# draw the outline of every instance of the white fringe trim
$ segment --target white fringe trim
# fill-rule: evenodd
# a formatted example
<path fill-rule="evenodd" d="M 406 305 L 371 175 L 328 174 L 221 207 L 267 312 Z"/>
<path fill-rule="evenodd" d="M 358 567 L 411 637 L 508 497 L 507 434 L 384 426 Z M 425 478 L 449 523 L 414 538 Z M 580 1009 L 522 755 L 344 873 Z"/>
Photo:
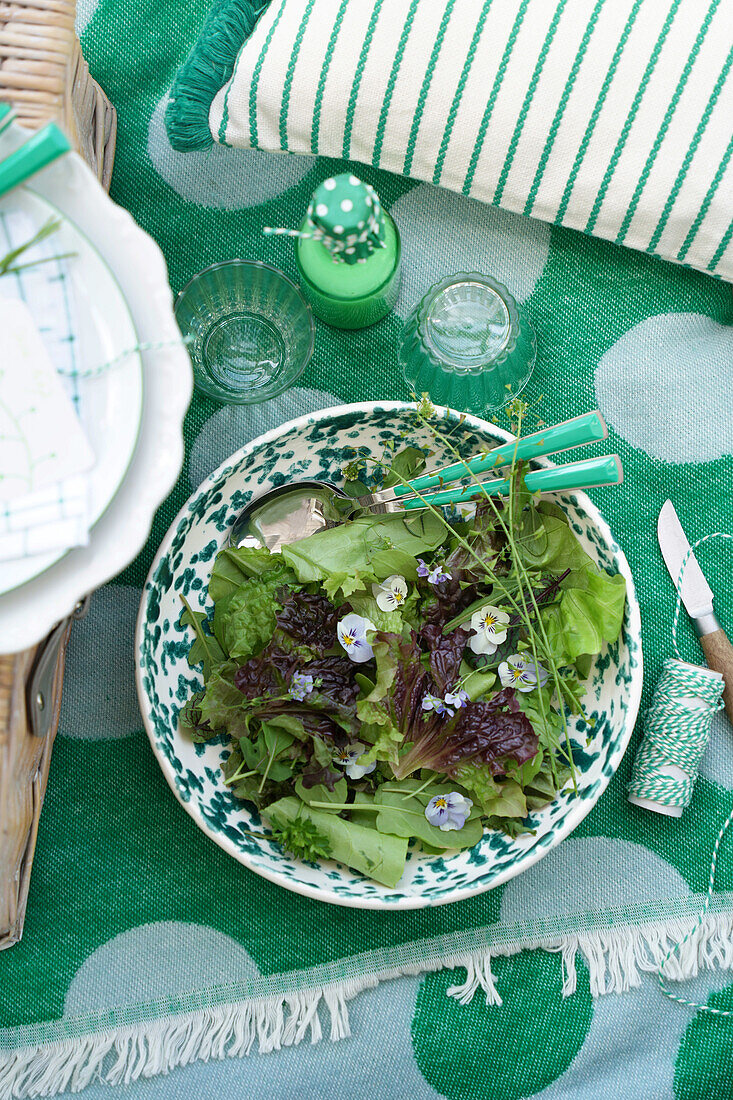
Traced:
<path fill-rule="evenodd" d="M 382 981 L 444 969 L 466 968 L 466 980 L 447 989 L 448 995 L 466 1005 L 481 988 L 488 1006 L 502 1005 L 491 968 L 491 959 L 538 947 L 561 954 L 564 996 L 571 996 L 577 988 L 576 958 L 579 952 L 588 967 L 592 996 L 623 992 L 640 985 L 642 972 L 657 972 L 671 947 L 682 940 L 695 922 L 682 920 L 658 925 L 606 929 L 535 941 L 493 946 L 481 952 L 429 961 L 308 990 L 215 1007 L 118 1028 L 114 1032 L 100 1033 L 0 1053 L 0 1097 L 17 1100 L 49 1096 L 65 1091 L 80 1091 L 95 1080 L 117 1085 L 162 1074 L 195 1061 L 244 1056 L 256 1047 L 262 1054 L 301 1043 L 309 1036 L 312 1044 L 323 1038 L 319 1006 L 326 1008 L 330 1022 L 330 1039 L 336 1041 L 350 1036 L 347 1001 Z M 694 977 L 703 969 L 733 969 L 733 914 L 708 915 L 699 929 L 676 951 L 665 967 L 666 978 L 679 981 Z"/>

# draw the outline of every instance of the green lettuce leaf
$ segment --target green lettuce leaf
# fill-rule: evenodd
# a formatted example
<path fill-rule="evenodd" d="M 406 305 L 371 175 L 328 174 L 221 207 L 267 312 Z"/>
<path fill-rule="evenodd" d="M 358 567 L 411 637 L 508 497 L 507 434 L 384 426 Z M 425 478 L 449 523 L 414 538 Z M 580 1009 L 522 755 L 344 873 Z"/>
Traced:
<path fill-rule="evenodd" d="M 594 568 L 592 560 L 583 549 L 569 525 L 564 513 L 555 511 L 547 513 L 543 504 L 536 508 L 528 508 L 522 516 L 517 544 L 520 555 L 526 567 L 546 573 L 561 574 L 568 570 L 582 570 L 590 566 Z"/>
<path fill-rule="evenodd" d="M 488 768 L 471 764 L 467 764 L 459 769 L 456 774 L 460 783 L 478 805 L 482 814 L 489 817 L 523 819 L 527 813 L 527 805 L 521 786 L 513 779 L 496 780 L 490 773 Z"/>
<path fill-rule="evenodd" d="M 245 581 L 227 601 L 221 620 L 221 628 L 229 656 L 244 663 L 262 650 L 272 638 L 277 625 L 276 614 L 282 606 L 276 598 L 275 591 L 283 585 L 280 573 L 273 572 Z"/>
<path fill-rule="evenodd" d="M 574 663 L 581 655 L 593 655 L 600 652 L 604 642 L 612 642 L 618 637 L 622 627 L 626 598 L 626 586 L 624 578 L 620 574 L 610 575 L 598 570 L 592 565 L 576 572 L 562 584 L 560 602 L 542 609 L 541 614 L 557 662 Z"/>
<path fill-rule="evenodd" d="M 207 615 L 203 612 L 194 611 L 186 599 L 181 596 L 184 607 L 180 619 L 181 625 L 190 625 L 194 630 L 195 638 L 189 650 L 188 657 L 188 663 L 192 668 L 201 663 L 205 682 L 209 677 L 213 669 L 226 660 L 227 656 L 216 637 L 209 633 Z"/>
<path fill-rule="evenodd" d="M 278 554 L 274 554 L 265 548 L 225 548 L 219 551 L 216 557 L 208 587 L 209 598 L 215 603 L 232 596 L 239 588 L 243 582 L 270 572 L 279 571 L 283 577 L 282 583 L 288 583 L 285 579 L 286 570 L 282 557 Z"/>
<path fill-rule="evenodd" d="M 423 450 L 412 446 L 406 446 L 396 453 L 382 483 L 381 488 L 390 488 L 405 481 L 410 481 L 424 470 L 426 463 L 426 459 L 432 452 Z"/>
<path fill-rule="evenodd" d="M 248 715 L 245 701 L 241 691 L 235 686 L 233 678 L 238 666 L 236 662 L 227 662 L 214 669 L 209 677 L 200 706 L 201 720 L 208 723 L 210 727 L 218 732 L 227 732 L 232 739 L 236 740 L 248 734 Z"/>
<path fill-rule="evenodd" d="M 376 630 L 382 633 L 391 633 L 401 635 L 404 623 L 402 610 L 385 611 L 379 608 L 375 598 L 371 595 L 352 594 L 349 599 L 349 603 L 354 612 L 368 619 L 373 623 Z"/>
<path fill-rule="evenodd" d="M 376 828 L 370 828 L 350 822 L 331 812 L 312 809 L 295 796 L 282 798 L 262 811 L 275 829 L 284 830 L 297 820 L 311 821 L 320 836 L 326 838 L 332 858 L 389 887 L 395 887 L 404 870 L 408 839 L 380 833 Z"/>
<path fill-rule="evenodd" d="M 364 516 L 319 532 L 289 546 L 283 547 L 282 554 L 302 584 L 324 580 L 333 573 L 360 574 L 371 574 L 371 560 L 374 555 L 386 549 L 399 549 L 414 558 L 436 549 L 446 538 L 449 532 L 439 518 L 427 512 L 419 512 L 405 519 L 401 514 L 378 516 Z"/>
<path fill-rule="evenodd" d="M 465 796 L 467 792 L 461 790 L 454 784 L 432 783 L 423 790 L 418 791 L 423 782 L 415 780 L 404 780 L 400 782 L 389 782 L 378 788 L 374 797 L 374 805 L 383 807 L 376 816 L 376 827 L 380 832 L 403 837 L 414 837 L 438 849 L 463 849 L 472 847 L 481 839 L 483 832 L 480 807 L 473 806 L 469 817 L 460 830 L 443 830 L 430 824 L 425 816 L 425 808 L 433 797 L 458 790 Z"/>
<path fill-rule="evenodd" d="M 394 548 L 376 551 L 370 559 L 371 570 L 376 580 L 381 581 L 395 574 L 403 576 L 407 581 L 416 581 L 418 577 L 416 557 L 406 551 Z"/>
<path fill-rule="evenodd" d="M 366 592 L 367 588 L 372 582 L 372 576 L 363 577 L 357 570 L 353 575 L 347 572 L 335 572 L 324 578 L 322 583 L 325 594 L 332 602 L 340 591 L 345 600 L 355 593 Z"/>
<path fill-rule="evenodd" d="M 309 788 L 305 787 L 300 776 L 295 783 L 295 791 L 299 798 L 308 805 L 314 802 L 320 803 L 331 802 L 341 805 L 345 803 L 348 795 L 348 785 L 345 778 L 340 779 L 334 783 L 333 791 L 324 784 L 317 784 Z M 326 812 L 339 812 L 335 810 Z"/>

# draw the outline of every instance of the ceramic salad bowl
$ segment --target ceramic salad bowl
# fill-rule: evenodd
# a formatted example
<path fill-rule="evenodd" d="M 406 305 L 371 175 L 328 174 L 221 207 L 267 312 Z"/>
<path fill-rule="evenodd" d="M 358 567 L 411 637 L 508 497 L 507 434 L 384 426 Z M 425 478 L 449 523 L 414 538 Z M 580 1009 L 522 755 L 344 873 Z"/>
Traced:
<path fill-rule="evenodd" d="M 444 464 L 450 458 L 416 417 L 413 405 L 398 402 L 356 404 L 324 410 L 289 422 L 246 445 L 209 476 L 182 509 L 162 543 L 145 586 L 136 632 L 137 683 L 142 713 L 154 753 L 173 792 L 194 820 L 214 841 L 251 870 L 297 893 L 337 904 L 362 908 L 404 909 L 453 902 L 495 887 L 522 872 L 563 840 L 591 810 L 617 769 L 634 728 L 643 683 L 639 608 L 627 561 L 597 509 L 582 492 L 557 496 L 583 548 L 603 569 L 625 575 L 628 596 L 621 637 L 594 658 L 584 700 L 585 718 L 570 719 L 579 793 L 566 786 L 549 806 L 530 814 L 530 831 L 514 839 L 487 829 L 473 849 L 437 857 L 409 850 L 405 871 L 396 888 L 384 887 L 333 861 L 307 862 L 287 856 L 276 842 L 260 838 L 268 832 L 256 811 L 228 791 L 219 768 L 228 751 L 221 737 L 196 745 L 178 730 L 178 713 L 189 696 L 203 685 L 200 673 L 187 664 L 191 629 L 180 624 L 182 593 L 195 609 L 208 609 L 207 586 L 212 563 L 238 514 L 253 496 L 295 479 L 314 478 L 343 483 L 342 467 L 353 457 L 355 447 L 365 447 L 380 457 L 385 441 L 400 437 L 405 445 L 432 447 L 431 467 Z M 450 413 L 452 439 L 466 457 L 511 437 L 476 417 Z"/>

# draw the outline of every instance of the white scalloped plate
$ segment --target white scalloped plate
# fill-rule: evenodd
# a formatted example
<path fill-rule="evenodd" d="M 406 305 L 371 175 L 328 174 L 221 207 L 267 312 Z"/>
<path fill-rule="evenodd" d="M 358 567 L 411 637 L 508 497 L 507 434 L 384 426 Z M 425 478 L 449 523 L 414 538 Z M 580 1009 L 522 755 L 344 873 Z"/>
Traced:
<path fill-rule="evenodd" d="M 39 576 L 0 598 L 0 653 L 18 652 L 35 644 L 87 594 L 121 571 L 143 549 L 155 512 L 175 484 L 184 456 L 182 425 L 193 387 L 190 362 L 174 318 L 166 265 L 160 249 L 126 211 L 112 202 L 79 156 L 70 153 L 35 176 L 27 187 L 56 207 L 80 229 L 111 270 L 127 306 L 139 343 L 161 345 L 158 350 L 141 352 L 144 395 L 140 431 L 134 453 L 120 487 L 92 531 L 89 546 L 73 550 Z M 4 147 L 20 144 L 25 135 L 17 128 Z"/>
<path fill-rule="evenodd" d="M 97 522 L 115 495 L 126 473 L 137 443 L 142 413 L 143 377 L 139 353 L 134 353 L 96 377 L 77 379 L 73 388 L 78 415 L 95 456 L 95 464 L 89 476 L 90 506 L 90 528 Z M 67 264 L 67 278 L 74 300 L 74 332 L 81 357 L 80 370 L 109 362 L 137 345 L 138 339 L 125 299 L 109 266 L 86 236 L 67 215 L 53 237 L 54 249 L 61 254 L 71 254 Z M 0 595 L 6 594 L 44 572 L 66 554 L 65 549 L 4 562 L 0 577 Z M 59 208 L 27 187 L 21 187 L 0 199 L 0 208 L 25 213 L 35 232 L 59 213 Z"/>

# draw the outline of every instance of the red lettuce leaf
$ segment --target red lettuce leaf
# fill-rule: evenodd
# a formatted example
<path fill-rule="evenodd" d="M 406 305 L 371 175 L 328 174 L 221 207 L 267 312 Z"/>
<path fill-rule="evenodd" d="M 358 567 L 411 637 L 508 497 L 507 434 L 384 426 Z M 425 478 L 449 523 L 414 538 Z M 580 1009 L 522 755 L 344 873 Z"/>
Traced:
<path fill-rule="evenodd" d="M 504 689 L 490 700 L 468 703 L 449 720 L 432 718 L 415 728 L 411 737 L 413 744 L 394 769 L 397 778 L 402 779 L 420 768 L 427 768 L 450 776 L 468 763 L 486 766 L 493 775 L 505 774 L 507 760 L 521 764 L 535 756 L 539 745 L 539 740 L 529 720 L 519 709 L 513 689 Z"/>
<path fill-rule="evenodd" d="M 294 647 L 306 647 L 312 655 L 322 656 L 335 645 L 337 621 L 345 613 L 343 608 L 338 611 L 326 597 L 318 593 L 314 594 L 291 590 L 283 600 L 283 607 L 276 613 L 277 631 L 281 642 L 288 642 Z"/>

